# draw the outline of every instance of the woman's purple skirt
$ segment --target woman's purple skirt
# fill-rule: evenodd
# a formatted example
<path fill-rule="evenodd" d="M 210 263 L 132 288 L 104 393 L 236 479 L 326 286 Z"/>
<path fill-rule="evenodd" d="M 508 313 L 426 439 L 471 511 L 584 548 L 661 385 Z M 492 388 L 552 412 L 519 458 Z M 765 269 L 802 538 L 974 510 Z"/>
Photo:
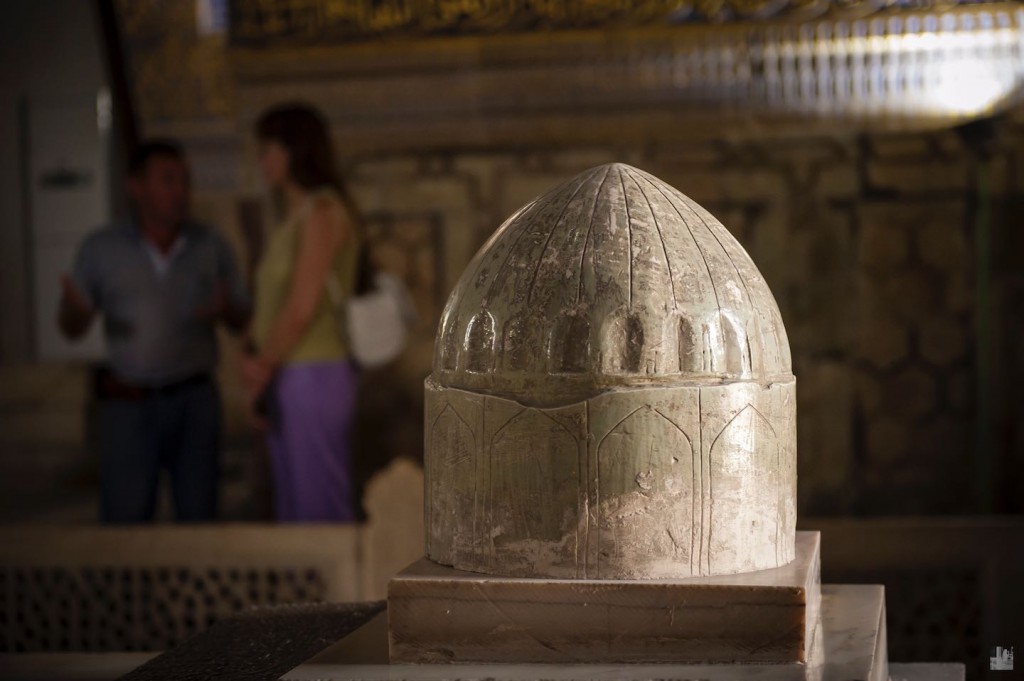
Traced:
<path fill-rule="evenodd" d="M 282 366 L 275 379 L 268 444 L 274 481 L 276 517 L 281 522 L 354 522 L 356 518 L 350 438 L 354 413 L 358 376 L 358 371 L 351 361 L 303 363 Z"/>

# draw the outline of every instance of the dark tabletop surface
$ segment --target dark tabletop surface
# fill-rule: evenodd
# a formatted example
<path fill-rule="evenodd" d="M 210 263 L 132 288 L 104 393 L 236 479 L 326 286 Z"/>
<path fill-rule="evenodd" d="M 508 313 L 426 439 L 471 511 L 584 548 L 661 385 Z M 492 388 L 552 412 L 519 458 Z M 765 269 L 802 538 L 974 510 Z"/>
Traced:
<path fill-rule="evenodd" d="M 293 605 L 253 609 L 216 623 L 210 628 L 122 677 L 123 681 L 183 681 L 214 679 L 222 681 L 273 681 L 335 643 L 386 609 L 385 600 L 370 603 Z"/>

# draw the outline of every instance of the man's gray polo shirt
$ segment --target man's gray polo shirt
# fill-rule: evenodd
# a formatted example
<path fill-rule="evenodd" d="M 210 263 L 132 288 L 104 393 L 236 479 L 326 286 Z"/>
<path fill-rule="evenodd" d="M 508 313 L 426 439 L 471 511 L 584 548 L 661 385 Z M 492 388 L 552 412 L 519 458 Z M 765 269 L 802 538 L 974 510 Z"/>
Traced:
<path fill-rule="evenodd" d="M 203 317 L 199 312 L 214 300 L 219 284 L 223 284 L 228 305 L 237 310 L 249 310 L 250 300 L 231 247 L 214 229 L 192 222 L 183 226 L 179 241 L 164 267 L 159 267 L 150 251 L 151 247 L 134 223 L 111 226 L 90 234 L 80 247 L 73 270 L 74 283 L 102 315 L 110 363 L 115 374 L 125 380 L 147 385 L 160 386 L 213 370 L 217 362 L 216 320 Z"/>

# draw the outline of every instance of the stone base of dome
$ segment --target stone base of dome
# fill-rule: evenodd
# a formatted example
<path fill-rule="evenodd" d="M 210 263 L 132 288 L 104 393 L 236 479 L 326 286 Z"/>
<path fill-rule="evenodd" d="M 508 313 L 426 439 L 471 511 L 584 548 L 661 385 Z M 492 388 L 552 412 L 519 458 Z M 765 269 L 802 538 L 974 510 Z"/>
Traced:
<path fill-rule="evenodd" d="M 793 560 L 796 513 L 796 381 L 791 379 L 769 383 L 742 381 L 711 385 L 685 385 L 609 391 L 577 403 L 545 408 L 526 405 L 507 398 L 441 386 L 432 380 L 426 381 L 425 476 L 428 559 L 462 570 L 507 576 L 565 579 L 658 579 L 735 574 L 780 567 Z"/>
<path fill-rule="evenodd" d="M 391 662 L 399 663 L 567 663 L 728 663 L 761 664 L 806 663 L 820 622 L 820 533 L 798 532 L 795 561 L 781 568 L 728 576 L 690 578 L 682 580 L 566 580 L 493 577 L 448 568 L 424 559 L 414 564 L 390 581 L 388 599 Z"/>

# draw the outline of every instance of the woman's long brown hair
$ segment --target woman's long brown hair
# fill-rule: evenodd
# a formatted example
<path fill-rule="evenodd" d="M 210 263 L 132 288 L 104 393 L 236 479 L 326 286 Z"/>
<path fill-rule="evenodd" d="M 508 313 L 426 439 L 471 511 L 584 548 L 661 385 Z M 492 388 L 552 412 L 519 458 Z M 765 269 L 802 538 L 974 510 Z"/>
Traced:
<path fill-rule="evenodd" d="M 329 185 L 338 192 L 353 220 L 359 221 L 359 213 L 339 172 L 327 126 L 321 114 L 310 106 L 299 103 L 289 103 L 273 107 L 262 114 L 256 124 L 256 138 L 261 141 L 277 141 L 289 152 L 289 173 L 292 180 L 305 189 L 309 190 Z"/>
<path fill-rule="evenodd" d="M 369 281 L 372 276 L 367 246 L 363 237 L 363 223 L 362 216 L 339 172 L 327 126 L 321 114 L 311 106 L 300 103 L 287 103 L 271 107 L 259 117 L 255 127 L 256 138 L 261 141 L 277 141 L 289 152 L 289 174 L 292 180 L 305 189 L 310 190 L 325 186 L 331 186 L 338 194 L 361 240 L 356 287 L 358 293 L 369 289 Z"/>

